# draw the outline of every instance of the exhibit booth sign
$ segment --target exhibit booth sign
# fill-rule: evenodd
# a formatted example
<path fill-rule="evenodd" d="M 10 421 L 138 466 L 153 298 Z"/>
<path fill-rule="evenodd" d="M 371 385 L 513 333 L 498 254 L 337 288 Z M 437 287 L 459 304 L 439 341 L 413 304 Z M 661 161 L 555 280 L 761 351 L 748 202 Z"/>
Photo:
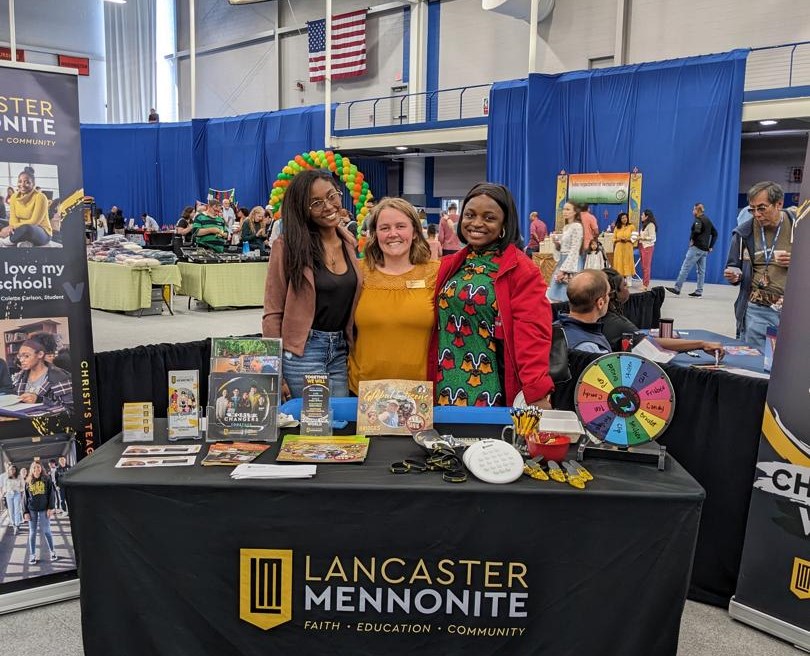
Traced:
<path fill-rule="evenodd" d="M 810 651 L 810 414 L 806 411 L 810 398 L 810 377 L 806 365 L 806 355 L 810 350 L 810 308 L 806 301 L 810 292 L 810 221 L 803 220 L 801 211 L 794 227 L 791 261 L 762 426 L 762 433 L 737 590 L 728 608 L 733 617 L 786 640 Z M 810 215 L 810 203 L 805 203 L 804 216 Z"/>
<path fill-rule="evenodd" d="M 0 178 L 3 194 L 0 204 L 0 336 L 0 482 L 17 481 L 5 489 L 0 528 L 0 613 L 75 596 L 78 592 L 68 504 L 59 483 L 76 460 L 93 452 L 97 443 L 95 386 L 86 256 L 77 77 L 76 71 L 54 67 L 0 63 Z M 36 502 L 25 504 L 39 493 L 48 509 L 38 513 Z"/>
<path fill-rule="evenodd" d="M 555 229 L 562 230 L 564 223 L 562 216 L 562 210 L 565 203 L 570 202 L 577 204 L 600 205 L 617 205 L 626 207 L 632 224 L 639 226 L 641 206 L 642 173 L 635 167 L 632 172 L 616 173 L 586 173 L 572 174 L 561 170 L 557 177 Z"/>

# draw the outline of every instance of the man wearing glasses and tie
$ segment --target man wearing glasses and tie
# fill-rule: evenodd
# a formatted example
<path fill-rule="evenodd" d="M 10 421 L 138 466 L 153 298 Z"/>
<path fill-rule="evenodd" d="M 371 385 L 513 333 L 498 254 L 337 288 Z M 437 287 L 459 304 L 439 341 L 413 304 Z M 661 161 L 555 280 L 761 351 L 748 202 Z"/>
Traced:
<path fill-rule="evenodd" d="M 767 327 L 779 327 L 782 303 L 791 254 L 795 216 L 791 211 L 783 208 L 784 192 L 780 185 L 770 180 L 756 183 L 748 192 L 749 210 L 751 217 L 734 229 L 724 276 L 731 284 L 740 285 L 740 292 L 734 306 L 737 323 L 737 337 L 750 345 L 762 349 L 765 344 Z"/>

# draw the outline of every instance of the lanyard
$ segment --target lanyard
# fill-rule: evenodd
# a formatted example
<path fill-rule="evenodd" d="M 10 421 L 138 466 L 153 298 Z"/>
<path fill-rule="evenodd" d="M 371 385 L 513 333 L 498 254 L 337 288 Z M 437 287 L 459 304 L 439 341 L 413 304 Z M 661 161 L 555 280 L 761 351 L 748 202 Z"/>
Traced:
<path fill-rule="evenodd" d="M 760 229 L 763 248 L 763 254 L 765 261 L 765 266 L 768 267 L 773 256 L 778 240 L 784 218 L 785 217 L 781 217 L 775 234 L 769 249 L 767 244 L 763 226 L 759 225 Z"/>

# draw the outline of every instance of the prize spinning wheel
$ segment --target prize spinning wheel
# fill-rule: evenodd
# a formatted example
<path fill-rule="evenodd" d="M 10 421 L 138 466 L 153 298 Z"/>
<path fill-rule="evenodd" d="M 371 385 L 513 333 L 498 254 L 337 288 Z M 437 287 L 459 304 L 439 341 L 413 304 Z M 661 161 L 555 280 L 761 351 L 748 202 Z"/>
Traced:
<path fill-rule="evenodd" d="M 575 389 L 575 402 L 576 410 L 587 432 L 597 440 L 621 447 L 633 447 L 657 439 L 669 425 L 673 416 L 675 404 L 675 395 L 670 379 L 658 365 L 640 356 L 629 353 L 614 353 L 600 357 L 589 365 L 580 376 Z"/>

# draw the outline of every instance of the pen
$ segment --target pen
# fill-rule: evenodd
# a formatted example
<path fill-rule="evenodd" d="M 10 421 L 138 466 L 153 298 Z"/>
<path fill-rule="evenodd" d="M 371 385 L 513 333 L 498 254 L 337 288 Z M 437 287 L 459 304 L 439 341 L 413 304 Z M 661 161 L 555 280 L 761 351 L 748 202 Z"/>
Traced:
<path fill-rule="evenodd" d="M 715 359 L 715 366 L 719 366 L 719 351 L 717 350 L 714 351 Z"/>

